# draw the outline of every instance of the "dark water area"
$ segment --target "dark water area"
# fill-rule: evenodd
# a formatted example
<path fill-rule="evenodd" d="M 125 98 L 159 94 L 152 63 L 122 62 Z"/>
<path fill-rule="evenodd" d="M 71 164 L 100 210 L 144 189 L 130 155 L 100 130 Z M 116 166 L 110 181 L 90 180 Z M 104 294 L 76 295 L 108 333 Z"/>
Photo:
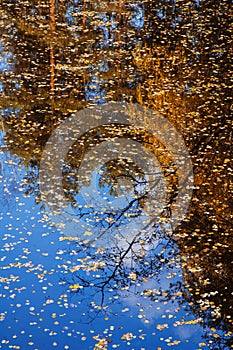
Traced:
<path fill-rule="evenodd" d="M 0 226 L 1 239 L 0 262 L 0 349 L 68 349 L 72 350 L 103 349 L 161 350 L 171 348 L 193 350 L 224 350 L 233 348 L 233 293 L 232 146 L 232 1 L 129 1 L 125 0 L 113 1 L 20 1 L 2 0 L 0 6 Z"/>

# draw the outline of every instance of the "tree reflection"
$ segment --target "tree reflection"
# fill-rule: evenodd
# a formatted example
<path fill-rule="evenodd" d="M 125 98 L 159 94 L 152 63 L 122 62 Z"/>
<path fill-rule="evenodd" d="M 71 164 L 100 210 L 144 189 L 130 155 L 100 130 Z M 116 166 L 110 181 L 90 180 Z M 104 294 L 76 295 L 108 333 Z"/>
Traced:
<path fill-rule="evenodd" d="M 165 292 L 146 289 L 140 292 L 152 300 L 160 293 L 164 299 L 172 299 L 174 295 L 189 303 L 193 313 L 202 320 L 204 326 L 219 329 L 229 334 L 229 339 L 212 337 L 212 348 L 224 349 L 232 343 L 232 206 L 232 128 L 230 119 L 232 104 L 230 88 L 232 41 L 230 29 L 231 1 L 143 1 L 133 4 L 128 1 L 74 2 L 69 0 L 58 2 L 21 2 L 9 1 L 1 3 L 1 50 L 6 62 L 0 73 L 1 82 L 0 103 L 4 114 L 2 119 L 6 143 L 10 152 L 20 158 L 29 168 L 24 191 L 38 195 L 36 201 L 40 201 L 37 183 L 41 154 L 49 137 L 63 119 L 90 104 L 111 101 L 131 101 L 152 108 L 168 118 L 182 134 L 189 149 L 194 164 L 195 190 L 188 216 L 180 228 L 170 237 L 155 223 L 151 229 L 151 234 L 140 235 L 120 246 L 116 245 L 112 251 L 90 248 L 87 255 L 87 248 L 83 245 L 75 245 L 73 254 L 83 260 L 69 268 L 69 278 L 65 279 L 72 293 L 81 293 L 87 288 L 93 288 L 93 296 L 97 291 L 101 297 L 99 306 L 104 307 L 105 290 L 126 290 L 137 283 L 143 285 L 144 280 L 159 277 L 159 270 L 167 264 L 171 267 L 180 259 L 184 282 L 174 281 Z M 80 187 L 77 173 L 84 153 L 91 149 L 91 143 L 97 144 L 102 142 L 101 136 L 110 137 L 120 136 L 134 138 L 149 149 L 151 136 L 122 128 L 93 130 L 83 138 L 83 144 L 75 143 L 67 156 L 63 182 L 68 202 L 75 206 Z M 114 159 L 103 166 L 98 186 L 116 198 L 119 194 L 119 183 L 123 179 L 125 187 L 133 183 L 136 207 L 130 206 L 135 217 L 143 208 L 147 190 L 141 193 L 135 185 L 145 181 L 145 175 L 132 164 L 126 164 L 125 160 Z M 172 166 L 173 160 L 164 148 L 160 151 L 152 150 L 158 158 L 170 189 L 168 201 L 170 205 L 176 194 L 177 180 L 175 169 L 167 178 L 167 168 Z M 89 210 L 78 208 L 80 216 L 89 218 L 94 214 Z M 113 219 L 114 223 L 125 214 L 124 209 Z M 99 271 L 101 277 L 97 279 L 91 272 Z M 100 220 L 111 219 L 106 213 Z M 114 224 L 110 221 L 105 228 L 109 228 Z M 167 245 L 164 253 L 161 245 Z"/>
<path fill-rule="evenodd" d="M 187 289 L 186 300 L 192 303 L 191 308 L 195 315 L 204 319 L 206 324 L 213 329 L 223 329 L 224 333 L 228 334 L 229 340 L 220 337 L 215 339 L 216 347 L 223 349 L 232 344 L 232 319 L 233 315 L 232 310 L 232 282 L 233 284 L 231 269 L 232 271 L 232 225 L 227 218 L 219 218 L 216 220 L 211 220 L 208 213 L 200 212 L 200 206 L 193 205 L 187 223 L 183 225 L 180 231 L 180 239 L 178 242 L 180 253 L 183 258 L 182 267 L 184 279 Z"/>
<path fill-rule="evenodd" d="M 154 303 L 158 296 L 165 300 L 165 296 L 174 297 L 176 294 L 181 295 L 182 287 L 179 278 L 174 278 L 167 286 L 166 291 L 163 287 L 163 283 L 159 284 L 161 278 L 166 278 L 172 271 L 175 276 L 178 268 L 174 263 L 178 251 L 175 247 L 174 241 L 165 234 L 158 226 L 151 235 L 134 237 L 131 241 L 116 245 L 114 249 L 102 248 L 88 248 L 84 243 L 82 246 L 72 243 L 69 255 L 69 259 L 71 259 L 71 266 L 66 268 L 67 275 L 61 279 L 61 283 L 64 281 L 70 293 L 81 294 L 88 297 L 91 301 L 95 300 L 95 304 L 101 307 L 95 309 L 96 314 L 100 314 L 100 310 L 107 312 L 111 312 L 111 304 L 119 298 L 125 293 L 139 295 L 150 298 Z M 150 289 L 145 287 L 150 285 L 150 279 L 156 288 Z M 60 257 L 61 261 L 66 261 L 67 257 Z M 95 313 L 90 309 L 90 314 L 93 318 Z M 89 289 L 89 293 L 85 293 L 85 289 Z M 71 238 L 63 238 L 71 241 Z M 115 298 L 110 298 L 115 294 Z"/>

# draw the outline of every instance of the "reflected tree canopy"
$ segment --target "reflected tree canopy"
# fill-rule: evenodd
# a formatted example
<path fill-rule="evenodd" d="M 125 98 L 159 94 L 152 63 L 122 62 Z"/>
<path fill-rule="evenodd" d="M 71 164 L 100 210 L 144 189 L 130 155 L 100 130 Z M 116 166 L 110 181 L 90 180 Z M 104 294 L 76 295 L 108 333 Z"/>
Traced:
<path fill-rule="evenodd" d="M 87 107 L 99 105 L 112 101 L 119 102 L 136 103 L 159 113 L 170 121 L 182 136 L 192 159 L 194 178 L 193 196 L 186 219 L 172 232 L 167 233 L 164 226 L 154 222 L 149 232 L 143 232 L 120 245 L 116 243 L 113 249 L 88 246 L 89 232 L 82 243 L 74 238 L 62 237 L 70 245 L 61 259 L 61 276 L 60 283 L 68 288 L 68 298 L 83 297 L 90 305 L 87 323 L 104 312 L 107 316 L 119 296 L 136 296 L 147 304 L 159 302 L 177 302 L 177 309 L 187 302 L 190 311 L 206 331 L 207 342 L 212 350 L 232 348 L 233 286 L 232 269 L 233 226 L 232 215 L 232 63 L 232 0 L 184 1 L 130 1 L 126 0 L 112 1 L 9 1 L 2 1 L 0 7 L 1 21 L 0 105 L 2 113 L 1 125 L 7 150 L 27 168 L 24 183 L 24 192 L 34 196 L 39 209 L 44 210 L 38 183 L 38 174 L 42 153 L 49 138 L 61 122 L 74 113 Z M 157 177 L 152 179 L 133 162 L 117 158 L 106 162 L 99 171 L 97 179 L 100 194 L 110 198 L 127 197 L 127 204 L 112 216 L 107 212 L 95 217 L 95 209 L 80 204 L 78 170 L 86 154 L 104 141 L 117 137 L 133 140 L 139 143 L 157 157 L 166 180 L 167 192 L 167 206 L 163 213 L 164 220 L 168 217 L 177 193 L 178 181 L 174 160 L 164 145 L 151 134 L 142 130 L 115 124 L 93 128 L 75 142 L 66 157 L 63 172 L 63 185 L 67 202 L 86 220 L 94 219 L 93 226 L 100 225 L 106 230 L 115 229 L 143 211 L 150 191 L 147 186 L 149 181 L 154 181 L 154 186 L 158 186 Z M 168 276 L 170 283 L 163 285 L 164 276 Z M 94 161 L 90 166 L 91 171 L 95 171 Z M 122 187 L 129 190 L 121 192 Z"/>

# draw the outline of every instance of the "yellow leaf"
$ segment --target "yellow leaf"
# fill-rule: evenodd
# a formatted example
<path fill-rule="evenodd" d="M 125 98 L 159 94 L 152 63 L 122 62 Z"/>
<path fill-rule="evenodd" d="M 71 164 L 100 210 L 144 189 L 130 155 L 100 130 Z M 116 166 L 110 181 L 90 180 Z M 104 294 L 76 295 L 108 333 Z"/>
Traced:
<path fill-rule="evenodd" d="M 85 231 L 84 234 L 84 236 L 91 236 L 92 234 L 93 233 L 89 231 Z"/>
<path fill-rule="evenodd" d="M 137 277 L 136 273 L 133 273 L 133 272 L 129 274 L 129 278 L 135 281 L 137 278 Z"/>
<path fill-rule="evenodd" d="M 78 284 L 75 284 L 68 287 L 73 290 L 77 290 L 83 288 L 83 287 Z"/>

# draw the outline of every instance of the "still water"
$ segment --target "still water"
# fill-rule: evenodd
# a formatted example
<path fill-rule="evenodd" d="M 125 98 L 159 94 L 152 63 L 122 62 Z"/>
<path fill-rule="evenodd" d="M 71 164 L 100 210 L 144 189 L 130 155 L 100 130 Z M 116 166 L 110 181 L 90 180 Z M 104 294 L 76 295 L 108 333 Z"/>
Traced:
<path fill-rule="evenodd" d="M 86 350 L 113 349 L 158 350 L 173 347 L 180 349 L 229 349 L 233 347 L 232 210 L 232 114 L 231 78 L 232 34 L 232 1 L 67 1 L 2 1 L 0 6 L 0 103 L 1 113 L 0 136 L 0 185 L 1 189 L 0 216 L 1 245 L 0 266 L 0 349 L 57 349 Z"/>

